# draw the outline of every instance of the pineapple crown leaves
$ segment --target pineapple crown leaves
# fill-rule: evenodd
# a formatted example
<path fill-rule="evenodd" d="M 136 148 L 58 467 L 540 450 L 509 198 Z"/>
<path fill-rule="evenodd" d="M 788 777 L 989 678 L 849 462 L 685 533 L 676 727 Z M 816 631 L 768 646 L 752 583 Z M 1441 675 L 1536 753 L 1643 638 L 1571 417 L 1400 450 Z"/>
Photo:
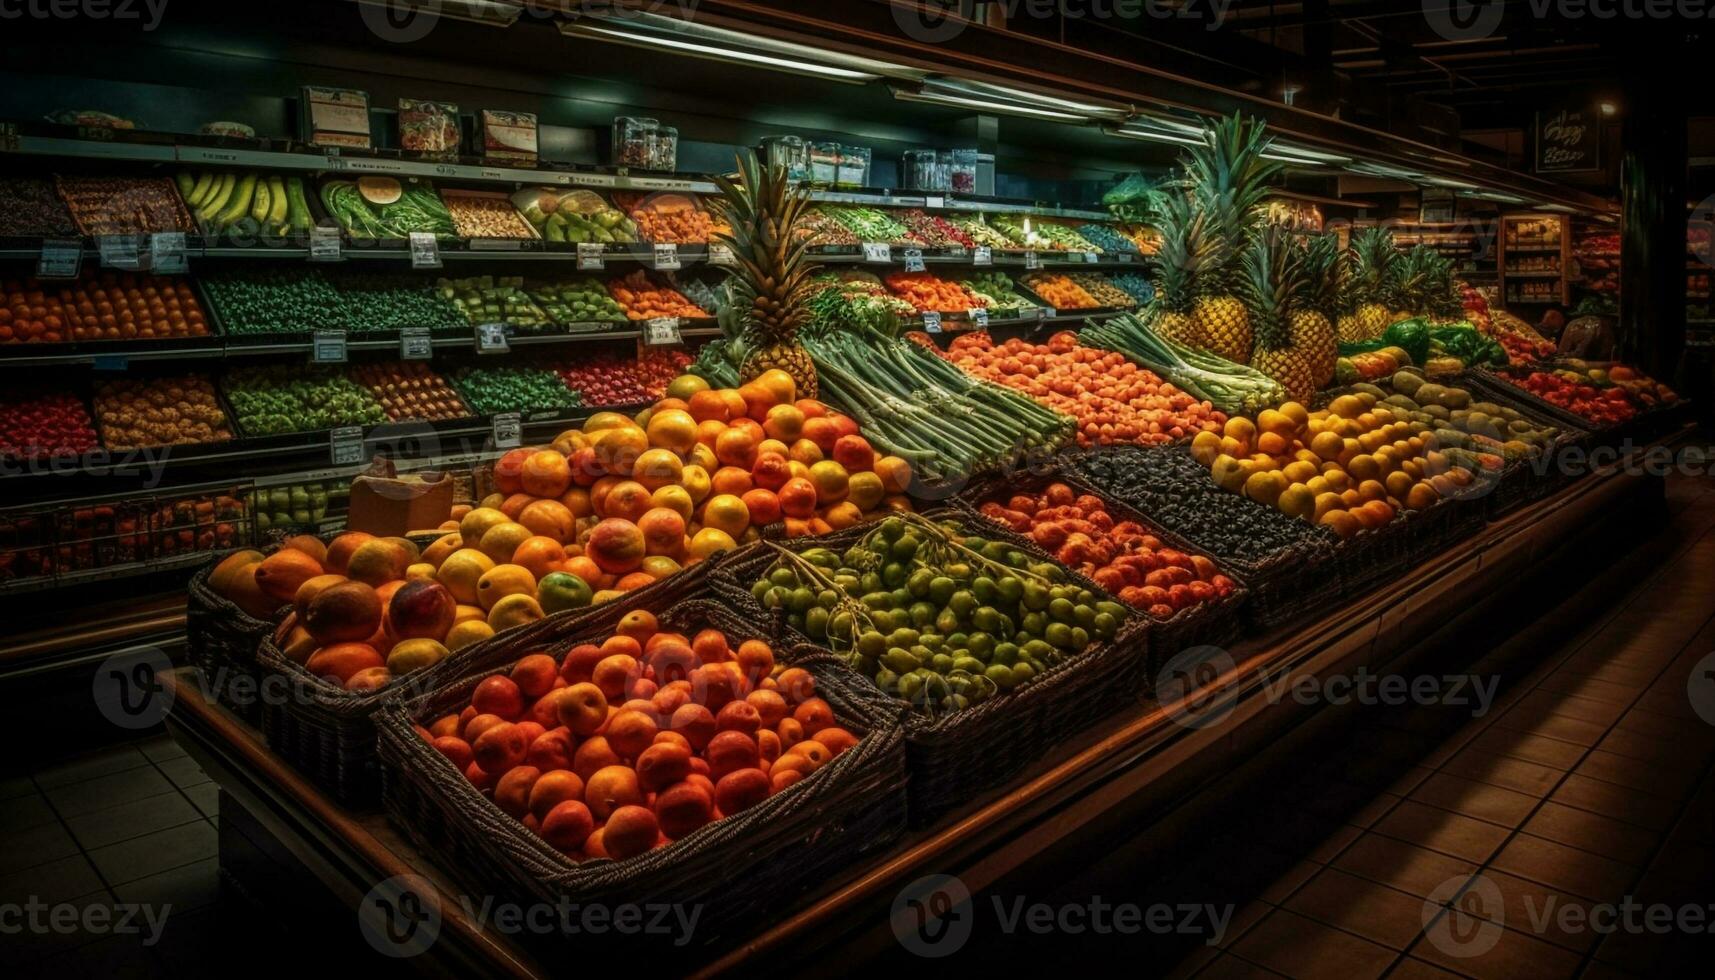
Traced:
<path fill-rule="evenodd" d="M 1151 202 L 1151 222 L 1162 239 L 1151 266 L 1159 305 L 1168 310 L 1186 312 L 1195 298 L 1199 272 L 1212 263 L 1220 244 L 1209 226 L 1209 214 L 1195 206 L 1190 196 L 1181 188 L 1177 187 L 1162 193 Z"/>
<path fill-rule="evenodd" d="M 815 267 L 805 259 L 808 241 L 794 232 L 810 203 L 807 192 L 790 180 L 784 165 L 764 166 L 753 151 L 737 155 L 738 180 L 720 174 L 713 178 L 721 194 L 710 200 L 709 207 L 731 230 L 716 232 L 714 237 L 731 248 L 737 263 L 735 297 L 748 307 L 761 297 L 780 303 L 783 321 L 794 323 L 800 318 L 804 290 Z"/>
<path fill-rule="evenodd" d="M 1242 249 L 1250 231 L 1256 227 L 1260 217 L 1258 212 L 1267 193 L 1269 184 L 1283 169 L 1281 164 L 1262 157 L 1271 144 L 1264 121 L 1235 114 L 1205 126 L 1202 144 L 1185 152 L 1182 161 L 1191 187 L 1200 204 L 1211 213 L 1213 227 L 1230 256 Z"/>
<path fill-rule="evenodd" d="M 1306 305 L 1332 320 L 1340 311 L 1352 272 L 1349 254 L 1339 246 L 1335 235 L 1317 235 L 1310 239 L 1305 251 L 1305 271 L 1308 283 Z"/>
<path fill-rule="evenodd" d="M 1392 232 L 1385 228 L 1378 226 L 1366 229 L 1352 240 L 1352 258 L 1353 276 L 1351 281 L 1352 301 L 1349 305 L 1353 307 L 1367 303 L 1388 303 L 1390 298 L 1389 291 L 1397 280 L 1396 268 L 1401 258 L 1395 245 Z"/>
<path fill-rule="evenodd" d="M 1252 313 L 1256 347 L 1267 350 L 1280 350 L 1290 346 L 1290 319 L 1295 308 L 1304 303 L 1307 290 L 1306 274 L 1307 246 L 1283 224 L 1267 223 L 1256 229 L 1239 260 L 1243 273 L 1239 289 Z"/>

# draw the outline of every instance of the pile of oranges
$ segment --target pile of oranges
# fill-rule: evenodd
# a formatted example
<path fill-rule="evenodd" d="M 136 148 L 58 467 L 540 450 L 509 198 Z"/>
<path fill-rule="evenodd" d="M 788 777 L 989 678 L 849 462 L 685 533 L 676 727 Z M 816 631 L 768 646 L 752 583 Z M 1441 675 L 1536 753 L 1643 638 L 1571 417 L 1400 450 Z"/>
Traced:
<path fill-rule="evenodd" d="M 615 193 L 614 202 L 625 209 L 645 240 L 652 243 L 701 244 L 709 242 L 713 228 L 713 222 L 708 212 L 697 198 L 676 194 L 654 194 L 642 198 L 623 193 Z"/>
<path fill-rule="evenodd" d="M 919 311 L 932 311 L 961 314 L 976 308 L 987 308 L 988 301 L 968 291 L 959 283 L 945 280 L 926 272 L 910 273 L 899 272 L 886 276 L 887 287 Z"/>
<path fill-rule="evenodd" d="M 608 286 L 610 292 L 623 308 L 628 319 L 635 321 L 663 318 L 706 318 L 709 314 L 691 302 L 675 289 L 655 283 L 644 270 L 636 270 L 627 276 L 611 281 Z"/>
<path fill-rule="evenodd" d="M 107 271 L 64 285 L 8 280 L 0 288 L 0 342 L 37 342 L 44 343 L 205 336 L 208 332 L 203 313 L 188 282 L 182 278 L 145 276 Z"/>
<path fill-rule="evenodd" d="M 1061 273 L 1039 271 L 1025 274 L 1020 280 L 1037 296 L 1054 309 L 1093 309 L 1102 305 L 1091 294 L 1070 277 Z"/>

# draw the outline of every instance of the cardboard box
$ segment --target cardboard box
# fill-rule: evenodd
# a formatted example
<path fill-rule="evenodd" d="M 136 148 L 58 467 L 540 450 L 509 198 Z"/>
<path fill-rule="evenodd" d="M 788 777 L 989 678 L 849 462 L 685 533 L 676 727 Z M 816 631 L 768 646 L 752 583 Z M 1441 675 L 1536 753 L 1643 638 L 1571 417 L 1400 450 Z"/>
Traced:
<path fill-rule="evenodd" d="M 362 531 L 378 536 L 401 536 L 420 531 L 432 531 L 449 519 L 455 496 L 455 484 L 451 475 L 443 472 L 425 472 L 397 476 L 375 473 L 360 475 L 354 479 L 351 490 L 347 523 L 348 530 Z"/>

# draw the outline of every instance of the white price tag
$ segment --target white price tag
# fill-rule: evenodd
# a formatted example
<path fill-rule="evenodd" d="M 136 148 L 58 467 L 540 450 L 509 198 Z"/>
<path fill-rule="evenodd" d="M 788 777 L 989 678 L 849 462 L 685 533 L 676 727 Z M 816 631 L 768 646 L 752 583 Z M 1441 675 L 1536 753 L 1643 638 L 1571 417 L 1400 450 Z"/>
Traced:
<path fill-rule="evenodd" d="M 142 268 L 139 235 L 108 235 L 98 237 L 97 242 L 100 260 L 103 266 L 120 269 L 135 270 Z"/>
<path fill-rule="evenodd" d="M 491 422 L 493 439 L 496 447 L 506 449 L 519 447 L 521 443 L 522 422 L 520 413 L 511 412 L 493 415 Z"/>
<path fill-rule="evenodd" d="M 711 243 L 708 248 L 708 261 L 710 265 L 721 266 L 737 266 L 736 258 L 730 246 L 718 243 Z"/>
<path fill-rule="evenodd" d="M 1028 270 L 1036 270 L 1042 268 L 1041 260 L 1037 252 L 1033 250 L 1026 250 L 1024 256 L 1025 268 Z"/>
<path fill-rule="evenodd" d="M 969 318 L 973 325 L 980 329 L 985 329 L 989 324 L 989 316 L 987 308 L 971 308 L 968 312 Z"/>
<path fill-rule="evenodd" d="M 416 327 L 407 327 L 400 330 L 400 356 L 402 360 L 427 360 L 432 358 L 433 349 L 431 333 L 428 328 Z"/>
<path fill-rule="evenodd" d="M 510 348 L 504 323 L 486 323 L 475 326 L 475 344 L 477 354 L 501 354 L 509 352 Z"/>
<path fill-rule="evenodd" d="M 581 271 L 600 271 L 605 269 L 605 244 L 598 242 L 579 242 L 577 246 L 577 257 L 576 268 Z"/>
<path fill-rule="evenodd" d="M 940 209 L 945 207 L 945 198 L 942 196 L 927 196 L 925 200 L 925 206 L 930 209 Z"/>
<path fill-rule="evenodd" d="M 679 318 L 654 318 L 645 321 L 642 339 L 646 346 L 665 346 L 676 345 L 682 343 Z"/>
<path fill-rule="evenodd" d="M 337 226 L 317 225 L 310 228 L 309 249 L 308 259 L 313 262 L 335 262 L 343 260 L 341 232 Z"/>
<path fill-rule="evenodd" d="M 152 234 L 150 245 L 150 267 L 154 272 L 162 274 L 188 272 L 188 263 L 186 253 L 186 235 L 182 232 L 161 232 Z"/>
<path fill-rule="evenodd" d="M 64 239 L 43 241 L 36 274 L 39 279 L 76 279 L 80 273 L 83 249 L 81 240 Z"/>
<path fill-rule="evenodd" d="M 360 425 L 330 429 L 330 463 L 335 466 L 350 466 L 364 463 L 364 451 L 363 430 Z"/>
<path fill-rule="evenodd" d="M 1125 263 L 1129 263 L 1135 260 L 1132 253 L 1122 251 L 1117 254 L 1118 261 Z"/>
<path fill-rule="evenodd" d="M 345 363 L 348 359 L 347 333 L 343 330 L 318 330 L 313 333 L 311 359 L 312 363 Z"/>
<path fill-rule="evenodd" d="M 905 249 L 903 253 L 904 268 L 907 273 L 921 272 L 926 271 L 922 249 L 913 247 Z"/>
<path fill-rule="evenodd" d="M 979 266 L 993 265 L 992 250 L 990 246 L 978 246 L 974 248 L 972 255 L 972 264 Z"/>
<path fill-rule="evenodd" d="M 679 270 L 681 266 L 676 243 L 656 243 L 653 247 L 653 268 L 658 271 L 666 271 Z"/>
<path fill-rule="evenodd" d="M 413 269 L 437 269 L 442 267 L 436 236 L 431 232 L 414 231 L 409 233 L 409 250 Z"/>
<path fill-rule="evenodd" d="M 1095 252 L 1083 252 L 1083 261 L 1087 264 L 1095 264 L 1099 262 L 1100 256 Z"/>
<path fill-rule="evenodd" d="M 929 334 L 938 334 L 942 332 L 942 314 L 938 311 L 929 310 L 922 312 L 921 317 L 924 328 Z"/>
<path fill-rule="evenodd" d="M 863 243 L 862 248 L 864 261 L 870 263 L 892 263 L 892 246 L 888 243 Z"/>

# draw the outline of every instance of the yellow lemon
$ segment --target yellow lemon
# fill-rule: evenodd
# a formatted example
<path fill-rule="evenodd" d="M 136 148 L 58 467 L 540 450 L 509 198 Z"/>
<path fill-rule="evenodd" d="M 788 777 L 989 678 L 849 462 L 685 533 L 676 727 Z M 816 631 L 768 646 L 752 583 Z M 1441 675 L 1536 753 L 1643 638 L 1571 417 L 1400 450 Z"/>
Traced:
<path fill-rule="evenodd" d="M 499 600 L 509 595 L 526 595 L 534 597 L 536 590 L 536 582 L 534 576 L 522 566 L 511 564 L 503 564 L 495 566 L 480 577 L 477 587 L 477 601 L 491 613 Z"/>
<path fill-rule="evenodd" d="M 481 577 L 494 567 L 494 562 L 482 552 L 473 548 L 462 548 L 448 556 L 442 563 L 437 573 L 436 579 L 450 591 L 459 603 L 467 605 L 478 605 L 477 585 Z"/>

